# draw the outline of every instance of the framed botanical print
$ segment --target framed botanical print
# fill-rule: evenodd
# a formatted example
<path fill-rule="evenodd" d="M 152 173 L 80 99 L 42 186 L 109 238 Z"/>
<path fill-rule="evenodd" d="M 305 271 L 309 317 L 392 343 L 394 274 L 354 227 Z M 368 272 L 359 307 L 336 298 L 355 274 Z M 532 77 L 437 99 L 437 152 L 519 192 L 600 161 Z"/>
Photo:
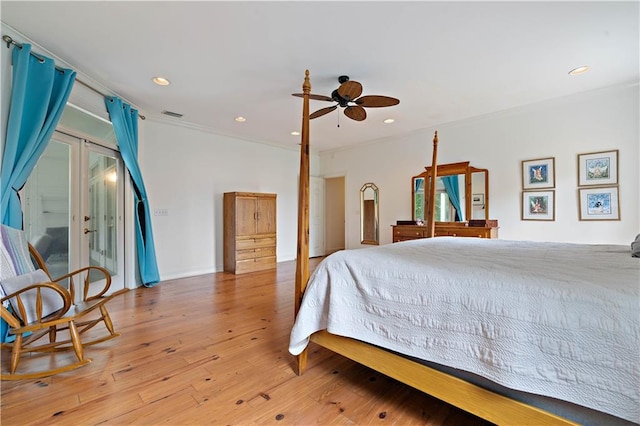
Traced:
<path fill-rule="evenodd" d="M 620 220 L 619 201 L 619 191 L 617 186 L 610 187 L 578 188 L 579 194 L 580 220 Z"/>
<path fill-rule="evenodd" d="M 612 151 L 578 154 L 578 186 L 609 185 L 613 185 L 618 183 L 618 150 L 612 150 Z"/>
<path fill-rule="evenodd" d="M 522 189 L 525 190 L 549 188 L 555 188 L 555 160 L 554 156 L 549 158 L 545 158 L 522 161 Z"/>
<path fill-rule="evenodd" d="M 522 191 L 522 220 L 555 221 L 555 190 L 546 190 L 544 191 Z"/>

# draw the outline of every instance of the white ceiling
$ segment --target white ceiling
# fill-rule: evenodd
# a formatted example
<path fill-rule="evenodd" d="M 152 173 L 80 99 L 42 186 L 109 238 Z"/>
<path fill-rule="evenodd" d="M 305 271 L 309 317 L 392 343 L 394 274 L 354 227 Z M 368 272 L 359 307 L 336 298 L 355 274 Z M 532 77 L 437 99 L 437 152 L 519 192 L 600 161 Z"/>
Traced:
<path fill-rule="evenodd" d="M 311 148 L 320 151 L 406 134 L 445 123 L 602 87 L 638 83 L 639 77 L 639 1 L 615 2 L 429 2 L 332 1 L 306 2 L 175 1 L 43 2 L 1 0 L 1 21 L 86 75 L 137 106 L 148 118 L 181 123 L 221 134 L 295 148 L 301 139 L 289 133 L 301 128 L 302 99 L 290 96 L 301 91 L 305 70 L 310 69 L 312 93 L 326 95 L 339 86 L 337 76 L 345 74 L 364 85 L 363 95 L 386 95 L 401 99 L 397 106 L 367 110 L 368 119 L 358 123 L 346 117 L 340 109 L 310 122 Z M 583 65 L 591 66 L 590 73 L 569 77 L 568 70 Z M 173 83 L 165 88 L 154 85 L 150 79 L 161 74 Z M 184 114 L 180 120 L 160 115 L 163 109 Z M 311 100 L 311 112 L 333 104 Z M 238 114 L 248 118 L 244 124 L 233 121 Z M 390 117 L 397 121 L 387 126 L 381 122 Z"/>

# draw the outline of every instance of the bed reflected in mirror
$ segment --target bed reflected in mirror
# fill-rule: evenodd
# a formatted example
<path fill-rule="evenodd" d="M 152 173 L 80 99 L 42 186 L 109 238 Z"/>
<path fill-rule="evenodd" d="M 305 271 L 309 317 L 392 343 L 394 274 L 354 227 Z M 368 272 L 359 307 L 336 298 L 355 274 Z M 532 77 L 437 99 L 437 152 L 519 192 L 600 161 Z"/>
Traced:
<path fill-rule="evenodd" d="M 378 218 L 379 204 L 378 206 L 379 196 L 378 187 L 372 183 L 365 183 L 360 190 L 361 200 L 361 244 L 379 245 L 379 222 Z"/>

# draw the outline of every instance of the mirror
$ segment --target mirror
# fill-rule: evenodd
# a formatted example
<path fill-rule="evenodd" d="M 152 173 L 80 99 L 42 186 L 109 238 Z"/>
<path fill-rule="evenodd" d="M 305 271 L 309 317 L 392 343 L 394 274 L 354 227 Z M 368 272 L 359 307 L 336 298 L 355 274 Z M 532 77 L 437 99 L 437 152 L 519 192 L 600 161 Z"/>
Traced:
<path fill-rule="evenodd" d="M 473 219 L 489 219 L 488 202 L 488 170 L 469 166 L 469 162 L 442 164 L 437 167 L 436 195 L 435 204 L 435 222 L 463 222 Z M 426 221 L 426 215 L 430 200 L 426 199 L 426 190 L 428 186 L 431 167 L 425 167 L 425 172 L 412 178 L 412 209 L 414 221 Z"/>
<path fill-rule="evenodd" d="M 378 212 L 379 208 L 378 201 L 378 187 L 372 183 L 365 183 L 360 190 L 361 200 L 361 244 L 379 245 L 379 233 Z"/>
<path fill-rule="evenodd" d="M 489 219 L 488 212 L 486 208 L 487 189 L 488 171 L 480 171 L 471 173 L 472 189 L 471 200 L 472 204 L 471 219 Z"/>

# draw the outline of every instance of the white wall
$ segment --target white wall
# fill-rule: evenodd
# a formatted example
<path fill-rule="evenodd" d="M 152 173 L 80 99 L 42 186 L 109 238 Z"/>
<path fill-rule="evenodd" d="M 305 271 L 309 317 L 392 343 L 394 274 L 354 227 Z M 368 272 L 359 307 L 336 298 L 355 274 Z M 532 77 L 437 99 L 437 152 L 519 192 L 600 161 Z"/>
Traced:
<path fill-rule="evenodd" d="M 277 204 L 277 251 L 278 261 L 295 260 L 297 240 L 297 195 L 299 164 L 299 148 L 289 150 L 214 134 L 173 124 L 141 120 L 139 124 L 139 159 L 151 209 L 168 209 L 168 216 L 151 216 L 160 275 L 162 280 L 223 270 L 222 237 L 222 193 L 230 191 L 272 192 L 278 193 Z M 0 113 L 3 141 L 9 108 L 11 79 L 11 50 L 2 45 L 0 58 L 1 80 Z M 76 82 L 70 98 L 71 102 L 101 117 L 108 117 L 102 96 Z M 65 62 L 24 36 L 2 25 L 2 34 L 8 34 L 18 41 L 32 43 L 34 50 L 55 59 L 59 66 L 68 66 Z M 127 222 L 127 263 L 135 264 L 132 218 L 132 204 L 124 218 Z M 112 94 L 109 90 L 94 83 L 88 75 L 77 76 L 105 94 Z M 310 175 L 318 175 L 319 157 L 311 154 Z M 131 270 L 127 280 L 133 282 L 138 274 Z"/>
<path fill-rule="evenodd" d="M 359 190 L 364 182 L 374 182 L 380 189 L 380 216 L 381 244 L 391 243 L 391 225 L 400 219 L 411 219 L 411 177 L 421 172 L 424 166 L 431 163 L 433 133 L 439 131 L 438 163 L 466 161 L 477 167 L 488 168 L 490 172 L 490 217 L 499 220 L 501 239 L 629 244 L 640 231 L 640 185 L 639 86 L 635 85 L 610 88 L 554 100 L 427 129 L 395 140 L 386 140 L 355 148 L 321 153 L 320 173 L 324 176 L 333 176 L 346 170 L 345 190 L 346 194 L 347 248 L 362 247 L 359 242 Z M 620 221 L 578 221 L 577 154 L 619 149 Z M 556 157 L 556 221 L 521 221 L 521 160 Z"/>
<path fill-rule="evenodd" d="M 223 270 L 223 193 L 236 191 L 277 193 L 277 254 L 278 262 L 295 259 L 297 246 L 297 197 L 299 162 L 299 150 L 290 150 L 218 135 L 198 130 L 148 120 L 144 124 L 144 140 L 141 144 L 142 156 L 141 164 L 152 212 L 156 209 L 167 209 L 168 216 L 151 216 L 160 273 L 163 280 L 178 277 L 214 272 Z M 318 156 L 311 156 L 311 174 L 317 174 Z"/>

